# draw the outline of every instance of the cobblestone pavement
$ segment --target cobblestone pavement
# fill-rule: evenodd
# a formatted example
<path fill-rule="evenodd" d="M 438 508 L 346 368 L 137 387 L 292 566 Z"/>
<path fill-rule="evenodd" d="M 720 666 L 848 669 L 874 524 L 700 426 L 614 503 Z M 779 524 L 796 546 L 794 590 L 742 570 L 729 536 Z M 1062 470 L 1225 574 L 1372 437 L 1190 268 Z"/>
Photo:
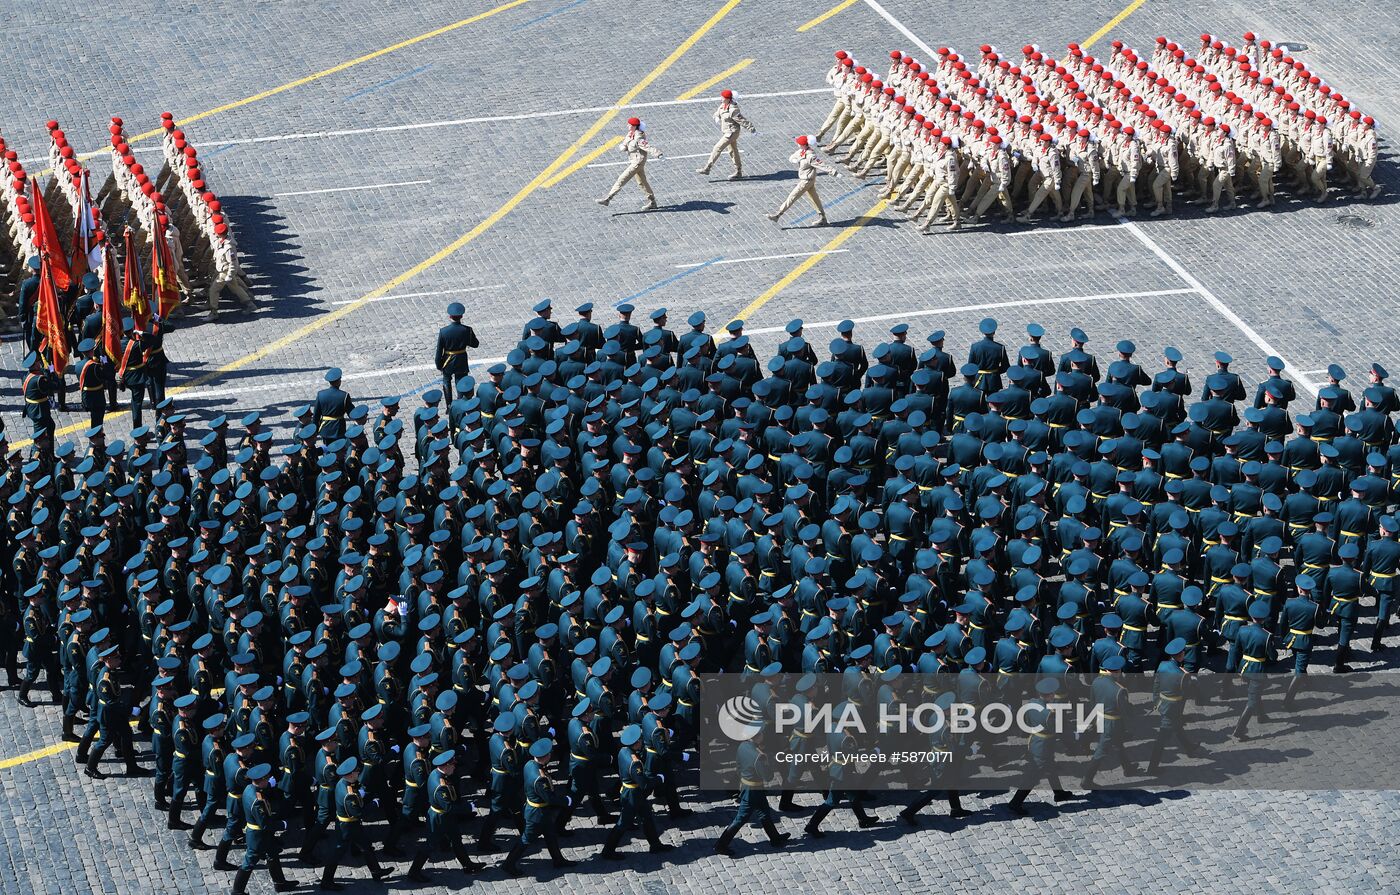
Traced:
<path fill-rule="evenodd" d="M 633 193 L 604 210 L 593 204 L 619 170 L 608 153 L 556 184 L 513 198 L 722 6 L 717 0 L 527 0 L 404 48 L 340 68 L 343 63 L 493 9 L 493 0 L 300 4 L 231 0 L 170 4 L 130 0 L 83 9 L 37 0 L 6 11 L 13 49 L 0 64 L 0 130 L 33 172 L 44 167 L 43 121 L 58 118 L 77 146 L 101 147 L 108 115 L 122 115 L 131 133 L 153 128 L 166 108 L 180 118 L 234 104 L 186 126 L 239 233 L 262 307 L 255 316 L 190 317 L 168 341 L 174 383 L 207 380 L 179 400 L 199 416 L 265 406 L 282 415 L 311 396 L 325 366 L 342 366 L 358 399 L 413 392 L 432 381 L 431 344 L 446 301 L 462 300 L 488 358 L 505 354 L 537 299 L 705 310 L 720 322 L 743 309 L 874 205 L 878 188 L 850 179 L 820 181 L 834 227 L 809 229 L 796 213 L 779 229 L 762 218 L 787 192 L 790 136 L 816 129 L 830 105 L 820 80 L 835 47 L 875 61 L 894 46 L 925 56 L 879 9 L 929 46 L 1063 46 L 1099 31 L 1123 1 L 1010 4 L 857 3 L 802 33 L 795 29 L 826 9 L 827 2 L 744 0 L 634 98 L 655 142 L 672 157 L 705 153 L 714 140 L 709 100 L 679 104 L 677 97 L 746 59 L 754 60 L 728 80 L 761 133 L 745 137 L 747 182 L 695 175 L 696 158 L 663 160 L 649 170 L 664 210 L 636 215 Z M 1186 350 L 1190 372 L 1203 374 L 1207 347 L 1233 352 L 1246 379 L 1256 378 L 1265 353 L 1219 310 L 1227 307 L 1302 372 L 1341 362 L 1355 374 L 1372 358 L 1400 368 L 1393 242 L 1400 182 L 1386 128 L 1400 119 L 1400 14 L 1382 0 L 1252 3 L 1151 0 L 1107 36 L 1147 49 L 1158 32 L 1189 40 L 1202 31 L 1236 35 L 1247 29 L 1308 47 L 1301 56 L 1377 117 L 1383 128 L 1382 197 L 1374 202 L 1284 203 L 1275 209 L 1094 227 L 1051 224 L 923 237 L 894 212 L 883 212 L 748 318 L 763 352 L 790 317 L 816 322 L 906 314 L 917 329 L 943 328 L 960 345 L 986 313 L 999 317 L 1009 336 L 1034 319 L 1058 352 L 1077 323 L 1100 349 L 1130 335 L 1148 359 L 1167 343 Z M 1214 793 L 1109 794 L 1017 820 L 994 808 L 954 825 L 936 818 L 914 833 L 888 825 L 774 853 L 750 844 L 733 863 L 708 854 L 721 805 L 666 835 L 684 847 L 666 857 L 560 875 L 535 862 L 542 884 L 483 877 L 491 890 L 666 891 L 880 890 L 1185 891 L 1209 890 L 1391 892 L 1400 884 L 1380 842 L 1400 819 L 1400 796 L 1374 793 Z M 229 881 L 155 822 L 143 782 L 83 780 L 65 752 L 0 770 L 0 892 L 221 892 Z M 0 693 L 0 761 L 51 745 L 59 724 L 54 710 L 25 711 Z M 0 413 L 10 433 L 23 432 L 16 405 L 18 347 L 0 342 Z M 622 129 L 623 114 L 578 147 L 577 158 Z M 570 844 L 574 858 L 596 849 L 600 831 L 586 828 Z M 325 324 L 319 322 L 390 282 L 382 297 Z M 459 251 L 434 255 L 475 228 L 481 232 Z M 444 870 L 438 879 L 457 889 L 466 878 Z M 880 320 L 856 330 L 878 340 Z"/>

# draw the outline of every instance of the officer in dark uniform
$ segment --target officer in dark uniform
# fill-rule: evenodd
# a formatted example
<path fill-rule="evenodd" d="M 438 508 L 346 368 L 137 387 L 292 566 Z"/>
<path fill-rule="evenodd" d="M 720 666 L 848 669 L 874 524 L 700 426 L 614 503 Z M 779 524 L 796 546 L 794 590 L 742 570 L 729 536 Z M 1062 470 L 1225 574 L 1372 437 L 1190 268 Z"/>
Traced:
<path fill-rule="evenodd" d="M 442 374 L 444 403 L 450 406 L 463 381 L 469 379 L 469 360 L 467 351 L 480 345 L 473 329 L 460 321 L 466 310 L 461 303 L 453 302 L 447 308 L 450 323 L 439 330 L 435 354 L 435 365 Z"/>
<path fill-rule="evenodd" d="M 424 869 L 427 862 L 446 845 L 466 873 L 476 873 L 482 867 L 469 857 L 462 842 L 458 825 L 460 818 L 471 816 L 470 801 L 459 798 L 457 788 L 456 766 L 457 754 L 455 748 L 437 754 L 431 761 L 433 769 L 427 779 L 428 801 L 427 838 L 413 859 L 408 875 L 410 879 L 420 882 L 429 881 Z"/>
<path fill-rule="evenodd" d="M 523 776 L 525 793 L 524 826 L 519 841 L 513 846 L 502 864 L 502 868 L 508 876 L 517 877 L 521 875 L 519 863 L 539 838 L 543 838 L 555 868 L 574 866 L 574 862 L 564 857 L 558 842 L 558 818 L 563 809 L 570 805 L 570 797 L 558 791 L 548 772 L 555 743 L 547 739 L 538 739 L 529 748 L 530 760 L 526 762 Z"/>
<path fill-rule="evenodd" d="M 313 408 L 316 420 L 316 430 L 325 445 L 344 438 L 346 427 L 346 420 L 355 406 L 349 394 L 340 388 L 342 373 L 339 368 L 332 368 L 325 373 L 325 379 L 328 385 L 317 393 Z"/>
<path fill-rule="evenodd" d="M 23 360 L 23 367 L 28 371 L 23 380 L 21 390 L 24 400 L 24 415 L 32 423 L 34 440 L 44 437 L 52 439 L 55 428 L 52 405 L 52 399 L 58 393 L 59 381 L 57 375 L 45 371 L 43 361 L 39 354 L 31 351 Z"/>
<path fill-rule="evenodd" d="M 746 823 L 751 822 L 761 827 L 773 848 L 780 848 L 791 836 L 778 830 L 765 790 L 773 781 L 774 773 L 768 764 L 766 756 L 751 739 L 738 744 L 736 763 L 740 780 L 739 801 L 735 816 L 722 832 L 715 845 L 716 853 L 734 858 L 730 845 Z"/>
<path fill-rule="evenodd" d="M 377 880 L 387 876 L 393 869 L 379 864 L 363 826 L 364 801 L 359 783 L 360 763 L 357 757 L 349 756 L 336 767 L 336 775 L 340 778 L 335 788 L 336 845 L 331 857 L 324 867 L 320 881 L 320 889 L 337 891 L 345 888 L 335 881 L 336 872 L 354 848 L 362 854 L 372 876 Z"/>
<path fill-rule="evenodd" d="M 17 295 L 17 305 L 19 313 L 24 344 L 27 351 L 36 351 L 38 341 L 36 329 L 38 292 L 40 284 L 39 274 L 42 264 L 40 257 L 36 255 L 28 258 L 25 266 L 30 272 L 20 283 Z"/>
<path fill-rule="evenodd" d="M 620 747 L 617 756 L 617 767 L 621 788 L 621 809 L 617 822 L 607 836 L 600 857 L 606 860 L 623 860 L 624 856 L 617 850 L 633 827 L 640 825 L 652 853 L 661 853 L 671 850 L 672 846 L 661 841 L 656 826 L 650 799 L 651 789 L 663 781 L 645 770 L 645 762 L 637 754 L 637 747 L 642 743 L 643 733 L 640 725 L 632 724 L 623 729 L 619 737 Z"/>
<path fill-rule="evenodd" d="M 110 645 L 97 654 L 101 662 L 93 686 L 94 690 L 95 718 L 100 739 L 97 745 L 89 753 L 86 762 L 85 775 L 92 778 L 105 777 L 97 768 L 108 747 L 115 747 L 117 754 L 126 762 L 126 776 L 137 777 L 145 775 L 136 762 L 129 722 L 134 711 L 128 698 L 122 677 L 122 656 L 119 645 Z"/>
<path fill-rule="evenodd" d="M 267 762 L 253 766 L 248 772 L 248 781 L 240 797 L 244 820 L 245 850 L 243 859 L 235 875 L 231 891 L 232 895 L 245 895 L 248 883 L 259 862 L 265 860 L 268 871 L 277 892 L 285 892 L 297 888 L 298 884 L 286 877 L 281 866 L 278 832 L 287 825 L 279 819 L 278 791 L 272 784 L 272 767 Z"/>
<path fill-rule="evenodd" d="M 107 392 L 109 388 L 110 373 L 106 366 L 94 356 L 96 348 L 95 342 L 91 338 L 82 340 L 78 345 L 78 352 L 81 358 L 75 367 L 75 372 L 81 404 L 88 411 L 90 428 L 96 428 L 103 425 L 107 408 Z"/>

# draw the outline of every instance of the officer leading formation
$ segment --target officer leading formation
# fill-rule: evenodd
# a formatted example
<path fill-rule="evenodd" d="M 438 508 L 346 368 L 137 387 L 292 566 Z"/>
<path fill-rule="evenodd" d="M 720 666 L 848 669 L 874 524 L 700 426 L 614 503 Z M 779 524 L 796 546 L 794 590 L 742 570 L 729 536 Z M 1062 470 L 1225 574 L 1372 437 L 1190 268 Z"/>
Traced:
<path fill-rule="evenodd" d="M 678 819 L 694 753 L 700 673 L 843 672 L 868 685 L 899 672 L 1157 672 L 1160 725 L 1148 765 L 1199 751 L 1180 726 L 1191 676 L 1213 673 L 1245 679 L 1237 737 L 1264 723 L 1263 673 L 1347 672 L 1355 638 L 1369 635 L 1371 660 L 1384 649 L 1400 565 L 1395 392 L 1376 363 L 1354 396 L 1337 365 L 1313 406 L 1304 406 L 1278 358 L 1242 375 L 1220 351 L 1194 383 L 1182 352 L 1169 347 L 1152 373 L 1125 340 L 1100 359 L 1078 327 L 1057 359 L 1033 323 L 1024 346 L 1007 348 L 990 318 L 959 366 L 938 330 L 917 346 L 903 323 L 867 352 L 850 320 L 820 353 L 794 319 L 775 355 L 762 362 L 737 319 L 716 339 L 699 311 L 676 333 L 664 308 L 643 328 L 630 304 L 602 324 L 587 303 L 562 327 L 545 300 L 505 362 L 471 376 L 468 353 L 478 340 L 455 303 L 435 348 L 446 391 L 368 406 L 353 399 L 335 369 L 281 446 L 258 412 L 200 423 L 164 399 L 126 441 L 108 440 L 101 425 L 59 446 L 42 418 L 28 453 L 8 450 L 0 490 L 6 509 L 0 662 L 25 705 L 38 687 L 63 707 L 63 733 L 90 777 L 111 757 L 141 775 L 132 735 L 149 736 L 155 806 L 199 848 L 213 840 L 220 869 L 241 842 L 234 893 L 263 865 L 283 888 L 282 837 L 298 827 L 301 858 L 322 863 L 321 887 L 333 890 L 341 865 L 362 858 L 376 877 L 412 852 L 408 876 L 421 881 L 443 851 L 474 873 L 464 835 L 514 875 L 542 844 L 557 866 L 581 810 L 609 830 L 600 857 L 615 860 L 637 829 L 655 852 L 667 849 L 657 808 Z M 716 847 L 723 854 L 750 820 L 781 846 L 780 816 L 803 809 L 791 791 L 771 806 L 772 757 L 742 749 L 739 810 Z M 813 838 L 832 809 L 849 806 L 863 827 L 880 820 L 833 766 L 808 782 L 825 793 L 805 829 Z M 1063 800 L 1053 742 L 1035 740 L 1025 758 Z M 900 814 L 909 825 L 936 795 L 960 816 L 959 796 L 934 779 Z M 26 408 L 40 407 L 53 381 L 36 368 L 25 383 Z M 1105 762 L 1139 766 L 1110 736 L 1084 786 Z"/>

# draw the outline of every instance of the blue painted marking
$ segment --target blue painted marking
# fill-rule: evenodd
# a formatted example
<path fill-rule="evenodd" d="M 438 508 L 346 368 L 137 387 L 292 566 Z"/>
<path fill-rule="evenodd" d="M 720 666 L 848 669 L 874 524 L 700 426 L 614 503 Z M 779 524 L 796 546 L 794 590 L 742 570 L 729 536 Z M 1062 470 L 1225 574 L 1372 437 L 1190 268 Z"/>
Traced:
<path fill-rule="evenodd" d="M 615 307 L 625 303 L 631 302 L 647 294 L 700 271 L 722 260 L 724 256 L 718 256 L 704 262 L 696 267 L 690 268 L 653 284 L 634 294 L 622 299 L 615 303 Z"/>
<path fill-rule="evenodd" d="M 400 401 L 406 398 L 415 396 L 427 391 L 434 387 L 441 387 L 442 381 L 440 377 L 422 384 L 409 391 L 403 393 L 397 396 Z"/>
<path fill-rule="evenodd" d="M 206 152 L 200 157 L 205 160 L 214 157 L 235 147 L 238 144 L 225 144 L 211 151 Z"/>
<path fill-rule="evenodd" d="M 873 183 L 866 183 L 854 189 L 840 195 L 824 204 L 824 208 L 832 208 L 849 198 L 864 190 L 876 185 Z M 796 224 L 818 215 L 815 211 L 810 211 L 795 220 L 791 223 Z"/>
<path fill-rule="evenodd" d="M 415 69 L 380 83 L 356 92 L 346 97 L 347 101 L 363 96 L 399 82 L 416 76 L 431 68 L 432 64 L 428 64 Z"/>
<path fill-rule="evenodd" d="M 568 10 L 580 6 L 588 0 L 572 0 L 574 1 L 558 9 L 534 18 L 513 27 L 511 31 L 518 31 L 540 22 L 544 21 Z"/>

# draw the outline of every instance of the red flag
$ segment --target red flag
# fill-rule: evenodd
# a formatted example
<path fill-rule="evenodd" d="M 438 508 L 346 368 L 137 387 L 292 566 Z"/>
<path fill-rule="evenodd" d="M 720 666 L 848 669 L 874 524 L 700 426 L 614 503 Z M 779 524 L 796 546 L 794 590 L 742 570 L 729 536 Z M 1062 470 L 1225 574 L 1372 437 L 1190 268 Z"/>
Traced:
<path fill-rule="evenodd" d="M 74 228 L 71 273 L 72 280 L 80 281 L 84 273 L 98 271 L 103 263 L 97 235 L 101 229 L 98 213 L 94 209 L 89 191 L 88 172 L 83 168 L 79 187 L 80 197 L 80 206 Z"/>
<path fill-rule="evenodd" d="M 123 278 L 122 305 L 128 309 L 138 327 L 144 330 L 150 319 L 150 306 L 140 269 L 140 259 L 136 250 L 134 236 L 130 228 L 125 230 L 125 244 Z"/>
<path fill-rule="evenodd" d="M 51 369 L 56 373 L 65 372 L 68 363 L 69 349 L 67 328 L 60 308 L 52 263 L 47 253 L 42 253 L 39 292 L 37 306 L 36 329 L 44 337 L 39 349 L 41 353 L 48 352 Z"/>
<path fill-rule="evenodd" d="M 117 266 L 114 247 L 108 242 L 102 246 L 103 265 L 102 314 L 101 347 L 110 360 L 116 361 L 121 349 L 122 333 L 123 283 L 118 279 Z"/>
<path fill-rule="evenodd" d="M 66 293 L 72 281 L 68 260 L 61 246 L 36 178 L 31 178 L 31 203 L 34 219 L 35 246 L 42 254 L 46 253 L 57 291 Z"/>
<path fill-rule="evenodd" d="M 173 255 L 165 236 L 164 229 L 157 218 L 155 225 L 156 232 L 152 233 L 152 253 L 151 274 L 153 287 L 152 292 L 156 302 L 156 316 L 163 320 L 168 318 L 181 302 Z"/>

